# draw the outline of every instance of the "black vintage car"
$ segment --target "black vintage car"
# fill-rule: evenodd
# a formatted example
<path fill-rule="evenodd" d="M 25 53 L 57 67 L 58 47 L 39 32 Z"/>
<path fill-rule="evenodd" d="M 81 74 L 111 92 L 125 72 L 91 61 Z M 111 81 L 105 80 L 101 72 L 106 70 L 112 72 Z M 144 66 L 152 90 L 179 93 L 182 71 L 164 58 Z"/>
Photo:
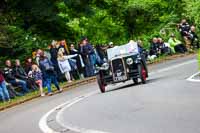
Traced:
<path fill-rule="evenodd" d="M 132 42 L 122 46 L 118 46 L 107 50 L 108 57 L 108 61 L 98 68 L 97 81 L 100 89 L 103 94 L 106 90 L 106 87 L 107 85 L 116 83 L 123 82 L 130 80 L 132 80 L 135 82 L 134 83 L 138 84 L 139 80 L 144 84 L 146 83 L 146 80 L 148 76 L 148 71 L 145 60 L 143 57 L 143 55 L 138 52 L 138 48 L 136 43 Z"/>

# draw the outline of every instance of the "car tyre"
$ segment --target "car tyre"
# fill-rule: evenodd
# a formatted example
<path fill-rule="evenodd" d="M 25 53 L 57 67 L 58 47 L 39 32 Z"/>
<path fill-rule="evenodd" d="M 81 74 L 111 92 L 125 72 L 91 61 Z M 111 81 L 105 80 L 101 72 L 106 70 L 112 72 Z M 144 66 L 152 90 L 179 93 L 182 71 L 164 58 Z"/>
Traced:
<path fill-rule="evenodd" d="M 142 64 L 138 64 L 138 69 L 140 78 L 143 84 L 147 83 L 146 82 L 147 76 L 147 71 L 145 69 L 143 64 L 141 63 Z"/>
<path fill-rule="evenodd" d="M 106 87 L 103 80 L 101 75 L 99 73 L 97 76 L 97 82 L 99 86 L 101 92 L 104 93 L 105 93 L 105 89 Z"/>

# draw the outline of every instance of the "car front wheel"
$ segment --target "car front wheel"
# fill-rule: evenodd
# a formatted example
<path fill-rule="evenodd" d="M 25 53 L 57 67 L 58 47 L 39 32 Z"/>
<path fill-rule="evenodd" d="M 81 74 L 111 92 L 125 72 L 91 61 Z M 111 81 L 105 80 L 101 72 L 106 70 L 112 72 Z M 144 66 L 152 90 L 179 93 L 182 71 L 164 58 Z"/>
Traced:
<path fill-rule="evenodd" d="M 99 74 L 97 76 L 97 82 L 99 86 L 101 92 L 104 93 L 105 93 L 105 87 L 106 87 L 103 80 L 102 76 Z"/>

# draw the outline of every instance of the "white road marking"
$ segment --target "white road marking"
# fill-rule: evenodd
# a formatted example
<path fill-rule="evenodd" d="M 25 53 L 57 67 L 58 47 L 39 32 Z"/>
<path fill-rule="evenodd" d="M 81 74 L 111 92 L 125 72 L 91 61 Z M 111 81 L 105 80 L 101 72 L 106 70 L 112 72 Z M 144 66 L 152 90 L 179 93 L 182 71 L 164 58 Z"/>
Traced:
<path fill-rule="evenodd" d="M 43 133 L 60 133 L 55 131 L 48 126 L 47 121 L 48 116 L 49 116 L 54 112 L 59 109 L 61 109 L 57 114 L 56 119 L 59 124 L 64 127 L 73 131 L 80 133 L 109 133 L 107 132 L 92 130 L 90 130 L 78 127 L 73 126 L 69 126 L 65 125 L 60 121 L 60 117 L 61 117 L 63 112 L 68 108 L 69 108 L 73 105 L 89 97 L 98 93 L 98 91 L 93 91 L 93 92 L 77 97 L 66 102 L 58 106 L 51 110 L 42 117 L 39 122 L 39 126 Z M 151 75 L 158 73 L 164 72 L 181 67 L 182 66 L 187 65 L 192 63 L 196 63 L 197 61 L 193 59 L 194 60 L 192 60 L 178 64 L 167 67 L 150 73 L 148 74 Z"/>
<path fill-rule="evenodd" d="M 60 133 L 58 132 L 57 132 L 50 128 L 47 123 L 47 118 L 54 112 L 58 110 L 63 108 L 63 107 L 67 106 L 68 108 L 74 104 L 88 97 L 98 93 L 98 91 L 93 91 L 93 92 L 77 97 L 74 98 L 64 103 L 59 105 L 48 112 L 40 119 L 39 123 L 39 127 L 43 133 Z M 75 131 L 74 129 L 73 131 Z"/>
<path fill-rule="evenodd" d="M 61 119 L 65 110 L 69 108 L 73 105 L 93 95 L 98 93 L 100 91 L 96 92 L 95 90 L 95 93 L 87 95 L 80 99 L 78 99 L 69 104 L 59 111 L 56 116 L 56 121 L 62 126 L 72 131 L 74 131 L 80 133 L 109 133 L 107 132 L 99 131 L 90 129 L 86 129 L 78 127 L 66 125 L 61 121 Z"/>
<path fill-rule="evenodd" d="M 194 79 L 194 77 L 200 74 L 200 72 L 198 72 L 194 74 L 187 79 L 188 81 L 195 82 L 200 82 L 200 78 L 198 81 L 198 79 Z"/>

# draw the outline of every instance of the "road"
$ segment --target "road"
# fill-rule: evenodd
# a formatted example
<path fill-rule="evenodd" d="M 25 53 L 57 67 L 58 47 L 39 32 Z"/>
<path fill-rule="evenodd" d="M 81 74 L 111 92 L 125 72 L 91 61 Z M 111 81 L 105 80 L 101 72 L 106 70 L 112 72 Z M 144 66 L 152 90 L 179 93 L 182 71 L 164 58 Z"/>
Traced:
<path fill-rule="evenodd" d="M 112 133 L 199 133 L 200 131 L 199 122 L 200 124 L 200 118 L 199 114 L 200 110 L 200 90 L 199 83 L 191 82 L 187 81 L 186 79 L 196 72 L 198 68 L 196 60 L 196 56 L 191 56 L 169 61 L 159 64 L 149 66 L 150 74 L 147 84 L 143 85 L 133 85 L 132 81 L 124 84 L 117 84 L 113 86 L 109 86 L 106 93 L 104 94 L 99 93 L 98 88 L 96 83 L 92 83 L 87 85 L 81 86 L 63 93 L 55 95 L 51 97 L 40 98 L 20 105 L 4 111 L 0 112 L 0 133 L 42 133 L 39 127 L 39 123 L 46 113 L 50 111 L 57 106 L 78 97 L 81 99 L 76 101 L 69 106 L 65 106 L 49 115 L 46 122 L 49 128 L 51 128 L 55 131 L 60 132 L 73 133 L 77 132 L 94 133 L 98 131 L 103 133 L 107 132 Z M 64 128 L 71 130 L 63 130 Z M 86 97 L 79 97 L 80 96 L 88 96 Z"/>

